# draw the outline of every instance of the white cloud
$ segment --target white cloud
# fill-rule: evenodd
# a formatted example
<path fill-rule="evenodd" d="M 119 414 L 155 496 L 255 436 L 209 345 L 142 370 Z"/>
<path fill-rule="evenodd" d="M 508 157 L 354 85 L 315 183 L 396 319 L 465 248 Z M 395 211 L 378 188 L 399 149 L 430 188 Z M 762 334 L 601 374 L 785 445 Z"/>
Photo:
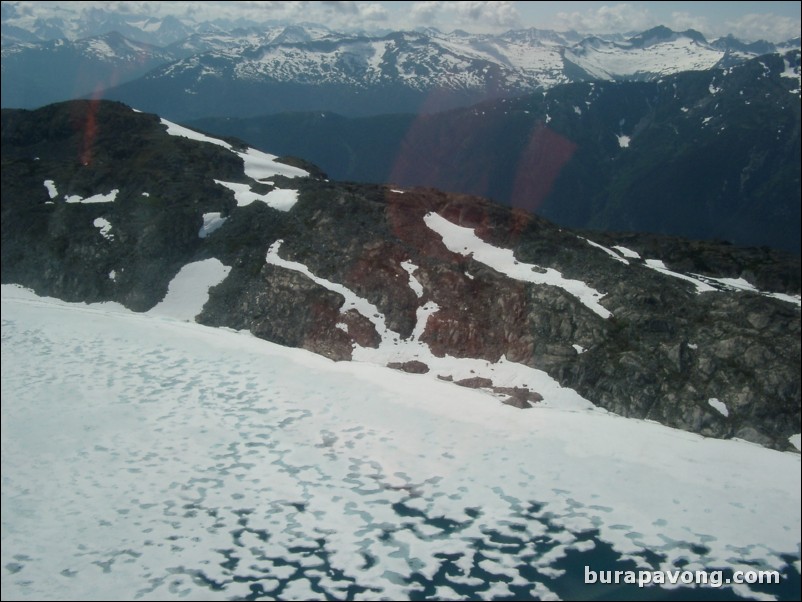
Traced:
<path fill-rule="evenodd" d="M 448 2 L 449 6 L 454 12 L 460 25 L 472 27 L 476 26 L 495 29 L 502 28 L 512 28 L 520 25 L 520 15 L 513 2 L 503 1 L 475 1 Z"/>
<path fill-rule="evenodd" d="M 657 24 L 654 18 L 648 10 L 627 3 L 611 5 L 604 5 L 596 9 L 580 12 L 561 12 L 556 15 L 556 25 L 558 29 L 572 29 L 582 32 L 607 33 L 616 32 L 639 31 L 650 28 Z"/>
<path fill-rule="evenodd" d="M 501 1 L 475 1 L 427 1 L 415 2 L 410 9 L 409 15 L 413 23 L 421 25 L 436 27 L 448 31 L 452 30 L 456 27 L 472 31 L 485 31 L 517 28 L 523 26 L 520 14 L 515 6 L 515 2 Z"/>
<path fill-rule="evenodd" d="M 378 3 L 364 3 L 359 5 L 359 13 L 362 18 L 366 20 L 375 22 L 378 21 L 385 21 L 389 16 L 389 14 L 385 7 Z"/>
<path fill-rule="evenodd" d="M 339 13 L 353 15 L 359 14 L 359 9 L 355 1 L 323 1 L 319 2 L 320 6 L 331 9 Z"/>
<path fill-rule="evenodd" d="M 413 4 L 410 10 L 410 15 L 413 22 L 428 26 L 434 26 L 436 23 L 442 8 L 443 3 L 436 1 L 420 1 Z"/>
<path fill-rule="evenodd" d="M 799 18 L 794 19 L 786 16 L 780 16 L 770 13 L 762 14 L 748 14 L 738 19 L 725 21 L 720 30 L 716 32 L 719 36 L 731 33 L 736 37 L 752 41 L 762 39 L 774 42 L 784 41 L 795 37 L 799 37 L 802 26 Z"/>

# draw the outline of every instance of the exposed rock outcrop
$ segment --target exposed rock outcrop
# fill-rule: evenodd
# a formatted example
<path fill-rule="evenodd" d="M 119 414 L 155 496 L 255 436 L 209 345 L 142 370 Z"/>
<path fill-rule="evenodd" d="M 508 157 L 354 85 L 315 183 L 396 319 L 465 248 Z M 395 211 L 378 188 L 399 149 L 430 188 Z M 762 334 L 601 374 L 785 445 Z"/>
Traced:
<path fill-rule="evenodd" d="M 277 176 L 257 181 L 243 172 L 243 160 L 224 146 L 168 135 L 159 119 L 114 103 L 54 105 L 34 112 L 2 111 L 2 280 L 32 287 L 39 293 L 76 301 L 117 301 L 136 311 L 148 310 L 163 298 L 173 277 L 185 264 L 214 256 L 232 271 L 214 288 L 197 320 L 203 324 L 249 330 L 256 336 L 344 361 L 372 349 L 399 369 L 485 389 L 519 408 L 545 402 L 539 391 L 491 380 L 487 375 L 450 374 L 403 350 L 416 345 L 436 358 L 473 358 L 493 364 L 514 362 L 544 372 L 596 404 L 625 416 L 646 418 L 714 437 L 736 437 L 787 450 L 789 436 L 800 432 L 800 348 L 799 259 L 771 251 L 634 234 L 618 235 L 570 232 L 534 216 L 477 198 L 426 189 L 395 191 L 389 187 L 334 183 L 320 179 Z M 218 180 L 246 184 L 259 192 L 291 189 L 298 200 L 287 212 L 263 202 L 240 203 Z M 202 238 L 198 234 L 211 212 L 226 218 L 222 226 Z M 118 189 L 114 202 L 69 202 L 70 195 L 84 198 Z M 431 215 L 455 233 L 451 239 L 433 228 Z M 90 141 L 85 130 L 92 111 L 96 131 Z M 708 403 L 714 397 L 728 408 L 726 415 Z M 95 222 L 110 224 L 111 239 L 102 234 Z M 266 260 L 277 241 L 282 241 L 273 263 Z"/>

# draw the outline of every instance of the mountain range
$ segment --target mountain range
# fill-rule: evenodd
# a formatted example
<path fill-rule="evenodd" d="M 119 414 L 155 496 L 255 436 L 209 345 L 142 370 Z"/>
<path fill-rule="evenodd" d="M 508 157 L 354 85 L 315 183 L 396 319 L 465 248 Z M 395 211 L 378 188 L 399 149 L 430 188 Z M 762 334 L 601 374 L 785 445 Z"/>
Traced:
<path fill-rule="evenodd" d="M 121 104 L 102 101 L 74 101 L 33 110 L 2 110 L 2 280 L 70 301 L 115 301 L 129 308 L 239 330 L 276 343 L 307 349 L 333 359 L 369 362 L 487 392 L 489 399 L 527 409 L 571 398 L 574 410 L 599 406 L 624 416 L 646 418 L 713 437 L 735 437 L 787 450 L 800 425 L 800 259 L 766 248 L 751 249 L 651 235 L 578 232 L 560 227 L 526 211 L 497 205 L 477 197 L 431 189 L 331 182 L 306 162 L 266 155 L 234 139 L 215 138 Z"/>
<path fill-rule="evenodd" d="M 591 82 L 556 86 L 544 92 L 430 115 L 403 114 L 352 118 L 330 113 L 285 113 L 245 119 L 211 118 L 190 122 L 205 131 L 236 136 L 258 147 L 310 159 L 335 179 L 426 186 L 489 197 L 501 203 L 530 210 L 566 226 L 621 231 L 648 231 L 697 238 L 715 238 L 743 246 L 764 245 L 800 253 L 800 52 L 796 50 L 754 58 L 724 70 L 684 72 L 651 82 Z"/>

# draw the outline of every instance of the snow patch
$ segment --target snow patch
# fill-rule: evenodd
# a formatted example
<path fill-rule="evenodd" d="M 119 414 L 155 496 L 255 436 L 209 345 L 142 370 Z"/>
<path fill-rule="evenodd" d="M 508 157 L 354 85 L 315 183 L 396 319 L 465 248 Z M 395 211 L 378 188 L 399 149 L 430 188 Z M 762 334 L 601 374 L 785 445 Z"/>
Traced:
<path fill-rule="evenodd" d="M 629 258 L 635 259 L 639 259 L 642 257 L 638 253 L 625 247 L 618 245 L 611 247 L 622 255 Z"/>
<path fill-rule="evenodd" d="M 227 182 L 214 179 L 215 183 L 224 186 L 233 192 L 236 200 L 239 207 L 246 206 L 256 201 L 262 202 L 275 209 L 286 212 L 294 206 L 298 199 L 298 191 L 290 189 L 275 189 L 265 194 L 260 194 L 252 191 L 251 186 L 248 184 Z"/>
<path fill-rule="evenodd" d="M 435 213 L 428 213 L 424 219 L 427 226 L 442 237 L 444 245 L 451 251 L 466 256 L 471 256 L 475 260 L 486 265 L 507 276 L 516 280 L 559 287 L 577 299 L 596 314 L 604 318 L 609 318 L 612 314 L 598 302 L 604 296 L 582 281 L 566 279 L 558 271 L 551 268 L 543 269 L 536 265 L 523 263 L 516 260 L 512 251 L 493 246 L 479 238 L 472 229 L 459 226 Z"/>
<path fill-rule="evenodd" d="M 573 344 L 572 346 L 578 354 L 581 354 L 586 352 L 586 349 L 580 345 L 576 344 Z"/>
<path fill-rule="evenodd" d="M 629 265 L 629 262 L 614 251 L 602 245 L 588 239 L 580 236 L 579 238 L 583 239 L 589 244 L 594 247 L 599 248 L 612 257 L 616 260 L 625 264 Z"/>
<path fill-rule="evenodd" d="M 278 239 L 269 249 L 266 258 L 267 263 L 303 274 L 314 282 L 327 289 L 343 296 L 344 302 L 340 309 L 341 314 L 353 309 L 371 322 L 380 338 L 379 348 L 367 348 L 354 344 L 352 360 L 384 366 L 390 363 L 417 360 L 423 362 L 430 368 L 429 377 L 435 379 L 440 375 L 457 380 L 477 377 L 488 378 L 496 387 L 524 387 L 540 393 L 545 399 L 537 407 L 556 407 L 575 410 L 593 410 L 595 406 L 571 389 L 563 387 L 545 372 L 516 363 L 507 361 L 504 357 L 495 363 L 473 358 L 458 358 L 451 356 L 435 356 L 426 344 L 420 341 L 429 319 L 439 308 L 435 303 L 429 302 L 416 310 L 417 323 L 411 337 L 403 341 L 401 336 L 387 327 L 385 317 L 378 308 L 343 285 L 317 276 L 304 264 L 280 258 L 279 251 L 283 241 Z"/>
<path fill-rule="evenodd" d="M 310 173 L 302 169 L 275 161 L 279 157 L 249 147 L 244 151 L 237 151 L 228 143 L 171 122 L 162 118 L 161 123 L 167 127 L 167 134 L 178 136 L 223 147 L 237 155 L 243 160 L 245 174 L 258 181 L 278 175 L 289 177 L 308 177 Z"/>
<path fill-rule="evenodd" d="M 93 221 L 93 225 L 99 229 L 100 233 L 105 239 L 110 241 L 114 240 L 115 236 L 111 232 L 112 227 L 110 222 L 102 217 L 98 217 Z"/>
<path fill-rule="evenodd" d="M 624 148 L 628 148 L 630 143 L 631 138 L 629 136 L 623 135 L 618 135 L 617 138 L 619 146 L 619 147 Z"/>
<path fill-rule="evenodd" d="M 160 119 L 161 123 L 166 126 L 166 130 L 169 135 L 187 138 L 196 141 L 218 145 L 228 150 L 233 150 L 231 144 L 179 125 L 162 118 Z"/>
<path fill-rule="evenodd" d="M 646 259 L 644 264 L 648 267 L 666 275 L 669 276 L 687 281 L 695 285 L 697 294 L 700 294 L 706 292 L 713 292 L 719 290 L 712 286 L 698 279 L 668 269 L 665 265 L 663 261 L 654 259 Z"/>
<path fill-rule="evenodd" d="M 386 326 L 385 317 L 374 304 L 359 296 L 345 286 L 314 275 L 307 266 L 301 263 L 280 258 L 279 251 L 284 240 L 280 239 L 273 243 L 268 250 L 266 257 L 266 263 L 301 273 L 321 286 L 344 297 L 345 302 L 340 309 L 341 314 L 351 310 L 355 310 L 372 323 L 384 343 L 387 339 L 397 341 L 399 337 Z"/>
<path fill-rule="evenodd" d="M 401 267 L 408 273 L 409 277 L 409 285 L 418 298 L 421 298 L 423 295 L 423 288 L 420 282 L 415 278 L 414 273 L 418 268 L 418 267 L 410 261 L 405 261 L 401 263 Z"/>
<path fill-rule="evenodd" d="M 65 201 L 68 203 L 81 203 L 85 204 L 102 203 L 107 203 L 114 202 L 120 189 L 113 189 L 108 193 L 105 194 L 99 193 L 83 199 L 80 195 L 73 195 L 65 196 Z"/>
<path fill-rule="evenodd" d="M 220 212 L 211 212 L 203 214 L 203 224 L 198 233 L 199 238 L 204 239 L 223 226 L 227 218 L 222 218 Z"/>
<path fill-rule="evenodd" d="M 802 434 L 796 434 L 789 437 L 789 441 L 798 451 L 802 451 Z"/>
<path fill-rule="evenodd" d="M 727 407 L 724 403 L 719 400 L 715 398 L 711 398 L 708 400 L 708 404 L 725 417 L 729 417 L 729 411 Z"/>
<path fill-rule="evenodd" d="M 231 268 L 223 264 L 216 257 L 184 265 L 170 283 L 165 298 L 147 313 L 152 315 L 168 317 L 186 321 L 194 321 L 195 317 L 200 314 L 209 297 L 209 289 L 221 283 L 229 273 Z"/>
<path fill-rule="evenodd" d="M 45 180 L 44 185 L 47 190 L 50 199 L 54 199 L 58 196 L 58 192 L 54 180 Z"/>

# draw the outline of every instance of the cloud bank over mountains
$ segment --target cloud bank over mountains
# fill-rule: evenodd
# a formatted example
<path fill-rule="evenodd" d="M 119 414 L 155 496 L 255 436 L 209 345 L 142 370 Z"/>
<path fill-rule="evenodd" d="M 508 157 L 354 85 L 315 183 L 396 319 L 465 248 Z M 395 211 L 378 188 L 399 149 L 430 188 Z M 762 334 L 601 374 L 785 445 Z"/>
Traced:
<path fill-rule="evenodd" d="M 772 3 L 765 8 L 754 3 L 754 10 L 747 12 L 746 3 L 735 3 L 725 9 L 718 3 L 699 2 L 680 10 L 672 10 L 661 3 L 634 3 L 566 2 L 536 3 L 503 1 L 497 2 L 476 0 L 464 2 L 426 0 L 414 2 L 323 2 L 291 1 L 201 2 L 187 1 L 163 3 L 145 2 L 102 2 L 88 1 L 65 3 L 20 1 L 3 3 L 3 25 L 23 26 L 38 19 L 44 22 L 56 19 L 90 22 L 105 12 L 121 15 L 162 18 L 170 16 L 189 22 L 221 22 L 231 26 L 271 22 L 294 23 L 322 23 L 334 29 L 375 31 L 434 27 L 443 31 L 498 32 L 531 27 L 553 29 L 560 31 L 573 30 L 583 33 L 627 33 L 664 25 L 676 30 L 695 29 L 712 38 L 730 34 L 749 40 L 765 39 L 776 42 L 798 37 L 801 28 L 797 3 Z M 782 4 L 797 5 L 796 12 L 783 10 Z"/>

